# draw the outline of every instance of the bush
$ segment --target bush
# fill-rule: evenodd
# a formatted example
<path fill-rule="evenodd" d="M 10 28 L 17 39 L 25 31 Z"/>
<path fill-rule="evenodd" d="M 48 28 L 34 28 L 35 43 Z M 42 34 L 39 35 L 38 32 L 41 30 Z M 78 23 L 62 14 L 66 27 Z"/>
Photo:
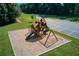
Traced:
<path fill-rule="evenodd" d="M 18 8 L 17 4 L 9 3 L 1 3 L 0 6 L 0 26 L 5 25 L 11 23 L 16 22 L 16 16 L 17 18 L 20 14 L 19 7 Z"/>
<path fill-rule="evenodd" d="M 75 18 L 73 18 L 69 21 L 74 21 L 79 22 L 79 18 L 77 17 Z"/>

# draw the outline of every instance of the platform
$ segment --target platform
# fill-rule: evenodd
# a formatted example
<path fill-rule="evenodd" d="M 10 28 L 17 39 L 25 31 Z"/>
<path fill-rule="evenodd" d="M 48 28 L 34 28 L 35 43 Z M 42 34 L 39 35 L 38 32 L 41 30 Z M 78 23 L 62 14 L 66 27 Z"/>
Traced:
<path fill-rule="evenodd" d="M 14 52 L 15 56 L 35 56 L 40 55 L 44 53 L 54 49 L 61 46 L 62 45 L 63 45 L 71 41 L 72 40 L 65 39 L 59 36 L 56 37 L 58 37 L 58 41 L 57 42 L 53 36 L 53 34 L 51 34 L 49 39 L 46 44 L 47 45 L 52 45 L 48 47 L 48 48 L 44 46 L 44 45 L 40 43 L 40 40 L 43 44 L 45 42 L 47 35 L 43 37 L 45 38 L 41 39 L 33 39 L 29 41 L 26 41 L 25 39 L 28 34 L 28 29 L 20 29 L 22 30 L 9 31 L 8 33 L 12 47 Z"/>

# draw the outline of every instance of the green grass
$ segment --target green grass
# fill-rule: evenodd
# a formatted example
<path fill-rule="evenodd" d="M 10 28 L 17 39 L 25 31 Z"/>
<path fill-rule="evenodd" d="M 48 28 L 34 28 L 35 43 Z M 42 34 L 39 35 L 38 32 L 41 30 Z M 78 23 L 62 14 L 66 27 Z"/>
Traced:
<path fill-rule="evenodd" d="M 67 18 L 66 20 L 74 22 L 79 22 L 79 17 L 75 17 L 71 18 Z"/>
<path fill-rule="evenodd" d="M 55 20 L 59 20 L 59 17 L 58 17 L 54 15 L 44 15 L 45 17 Z"/>
<path fill-rule="evenodd" d="M 8 31 L 10 31 L 20 29 L 26 28 L 31 26 L 30 25 L 33 23 L 30 23 L 30 21 L 33 22 L 31 18 L 30 19 L 31 15 L 29 14 L 23 14 L 18 18 L 20 19 L 22 23 L 15 23 L 11 24 L 1 27 L 0 28 L 0 55 L 4 56 L 2 55 L 7 56 L 9 56 L 14 55 L 11 45 L 10 40 L 9 42 Z"/>
<path fill-rule="evenodd" d="M 64 45 L 62 45 L 62 46 L 55 49 L 47 52 L 47 53 L 42 54 L 41 56 L 79 56 L 79 39 L 72 37 L 62 33 L 55 31 L 54 31 L 56 34 L 61 36 L 67 39 L 72 40 L 72 41 Z"/>
<path fill-rule="evenodd" d="M 50 15 L 44 15 L 48 18 L 50 18 L 54 20 L 65 20 L 75 22 L 79 22 L 79 17 L 77 16 L 73 17 L 69 16 L 62 16 Z"/>
<path fill-rule="evenodd" d="M 8 31 L 16 30 L 21 29 L 22 29 L 30 27 L 30 26 L 33 22 L 34 21 L 30 18 L 31 16 L 31 14 L 23 14 L 19 17 L 17 18 L 20 19 L 21 23 L 15 23 L 11 24 L 1 27 L 0 28 L 0 55 L 5 56 L 10 56 L 14 55 L 11 45 L 10 40 L 9 42 Z M 54 32 L 58 34 L 56 35 L 59 35 L 65 38 L 72 40 L 71 42 L 64 45 L 55 49 L 41 55 L 44 56 L 61 56 L 66 55 L 64 56 L 69 55 L 79 55 L 79 39 L 71 37 L 62 33 L 57 32 L 57 31 Z"/>

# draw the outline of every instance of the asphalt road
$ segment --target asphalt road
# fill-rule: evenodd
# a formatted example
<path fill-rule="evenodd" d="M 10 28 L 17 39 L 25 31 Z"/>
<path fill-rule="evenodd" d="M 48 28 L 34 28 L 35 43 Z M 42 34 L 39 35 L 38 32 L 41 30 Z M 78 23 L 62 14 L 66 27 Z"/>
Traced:
<path fill-rule="evenodd" d="M 48 18 L 46 18 L 48 27 L 53 30 L 55 30 L 63 33 L 71 36 L 77 38 L 79 38 L 79 23 L 77 22 L 72 22 L 64 20 L 55 20 Z M 40 19 L 42 17 L 37 17 Z"/>

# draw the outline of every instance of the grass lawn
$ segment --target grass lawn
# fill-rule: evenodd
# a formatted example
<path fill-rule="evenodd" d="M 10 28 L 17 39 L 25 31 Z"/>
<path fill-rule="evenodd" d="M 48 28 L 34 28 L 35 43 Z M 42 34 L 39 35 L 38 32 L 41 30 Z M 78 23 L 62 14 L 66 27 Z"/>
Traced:
<path fill-rule="evenodd" d="M 75 22 L 79 22 L 79 17 L 78 16 L 76 17 L 65 16 L 61 16 L 51 15 L 44 15 L 48 18 L 51 18 L 53 20 L 65 20 Z"/>
<path fill-rule="evenodd" d="M 15 23 L 11 24 L 1 27 L 0 28 L 0 55 L 6 56 L 10 56 L 14 55 L 11 45 L 10 40 L 9 42 L 8 31 L 10 31 L 20 29 L 26 28 L 30 27 L 30 26 L 33 22 L 34 21 L 30 18 L 31 16 L 31 14 L 23 14 L 19 17 L 17 18 L 22 22 L 20 23 Z M 71 42 L 64 45 L 60 47 L 50 51 L 44 54 L 41 55 L 45 55 L 46 56 L 47 55 L 48 56 L 61 55 L 59 56 L 66 55 L 79 55 L 79 39 L 74 38 L 66 35 L 58 32 L 56 31 L 55 31 L 57 34 L 61 36 L 69 39 L 72 40 Z"/>
<path fill-rule="evenodd" d="M 10 55 L 8 56 L 13 55 L 14 55 L 11 45 L 10 40 L 9 42 L 8 31 L 20 29 L 26 28 L 31 26 L 29 25 L 33 24 L 29 22 L 33 22 L 31 18 L 29 17 L 32 15 L 28 14 L 22 14 L 19 18 L 21 21 L 21 23 L 15 23 L 11 24 L 1 27 L 0 28 L 0 55 L 4 56 L 3 55 L 5 56 Z"/>

